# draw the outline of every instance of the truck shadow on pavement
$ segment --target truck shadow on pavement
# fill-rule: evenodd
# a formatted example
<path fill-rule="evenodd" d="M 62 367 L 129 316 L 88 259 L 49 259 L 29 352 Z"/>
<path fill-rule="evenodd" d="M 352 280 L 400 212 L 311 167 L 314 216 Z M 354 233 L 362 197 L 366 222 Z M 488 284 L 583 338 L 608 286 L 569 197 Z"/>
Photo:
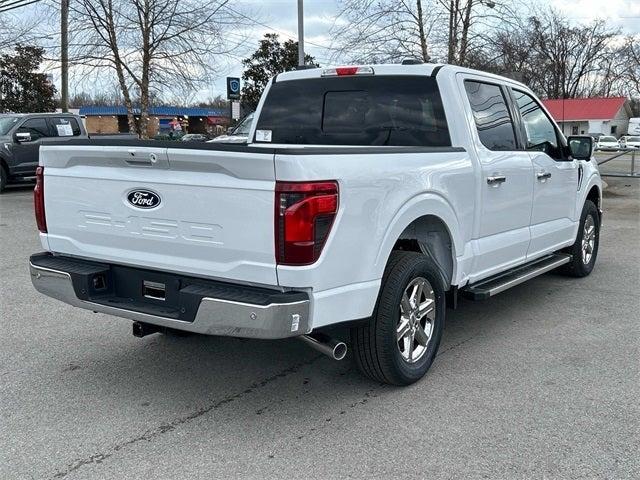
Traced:
<path fill-rule="evenodd" d="M 275 340 L 258 340 L 192 335 L 155 334 L 139 339 L 127 336 L 126 332 L 129 322 L 123 320 L 119 326 L 118 335 L 94 357 L 91 351 L 85 351 L 84 356 L 63 369 L 63 373 L 96 378 L 108 386 L 116 402 L 123 392 L 149 402 L 164 398 L 168 402 L 173 398 L 185 406 L 191 403 L 200 405 L 205 398 L 218 398 L 222 395 L 240 396 L 250 389 L 262 388 L 281 379 L 278 396 L 285 397 L 304 394 L 308 384 L 322 384 L 355 399 L 371 388 L 403 391 L 392 387 L 384 387 L 360 374 L 350 352 L 342 362 L 334 361 L 311 349 L 297 339 Z M 456 350 L 464 350 L 465 345 L 473 341 L 481 348 L 484 339 L 491 339 L 514 323 L 516 314 L 527 308 L 534 308 L 540 297 L 540 289 L 534 295 L 529 287 L 520 286 L 498 297 L 481 302 L 462 301 L 459 310 L 448 310 L 444 336 L 432 369 L 424 379 L 411 388 L 420 388 L 428 385 L 436 369 L 445 375 L 450 366 L 447 358 Z M 530 283 L 538 282 L 544 291 L 545 279 L 553 281 L 554 275 L 547 275 Z M 94 329 L 100 329 L 101 320 L 90 317 Z M 348 339 L 347 330 L 338 330 L 339 338 Z M 550 293 L 558 290 L 549 283 L 548 288 Z M 114 321 L 113 317 L 104 316 L 104 321 Z M 121 343 L 112 350 L 107 347 L 117 345 Z"/>
<path fill-rule="evenodd" d="M 349 355 L 341 362 L 333 361 L 309 348 L 298 340 L 264 341 L 202 336 L 153 335 L 141 339 L 125 336 L 129 323 L 124 320 L 118 328 L 122 334 L 107 344 L 88 351 L 60 372 L 59 388 L 77 389 L 78 385 L 98 384 L 95 391 L 70 392 L 84 400 L 83 408 L 93 408 L 97 423 L 110 422 L 129 424 L 132 417 L 146 428 L 135 429 L 131 436 L 83 458 L 77 458 L 54 473 L 58 479 L 88 464 L 99 463 L 139 443 L 156 441 L 182 428 L 202 430 L 210 437 L 221 431 L 240 431 L 250 425 L 252 430 L 287 428 L 283 434 L 302 440 L 307 436 L 328 435 L 336 422 L 341 426 L 351 414 L 365 415 L 364 405 L 375 404 L 378 409 L 395 401 L 415 402 L 415 390 L 420 391 L 418 398 L 429 395 L 432 400 L 445 403 L 458 369 L 480 369 L 468 355 L 474 350 L 482 355 L 490 353 L 496 337 L 504 334 L 519 321 L 517 313 L 529 309 L 534 310 L 542 295 L 560 295 L 553 275 L 547 275 L 530 282 L 538 288 L 517 287 L 500 296 L 479 303 L 462 300 L 459 310 L 449 310 L 445 332 L 436 361 L 423 380 L 405 389 L 387 386 L 369 380 L 360 374 Z"/>

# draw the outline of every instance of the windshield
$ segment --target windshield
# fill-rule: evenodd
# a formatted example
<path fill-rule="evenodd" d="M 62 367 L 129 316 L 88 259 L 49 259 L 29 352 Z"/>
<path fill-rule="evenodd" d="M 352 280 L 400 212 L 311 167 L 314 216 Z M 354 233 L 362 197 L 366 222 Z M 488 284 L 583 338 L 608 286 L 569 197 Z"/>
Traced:
<path fill-rule="evenodd" d="M 19 119 L 21 117 L 4 116 L 0 116 L 0 135 L 7 135 L 9 132 Z"/>
<path fill-rule="evenodd" d="M 626 140 L 628 142 L 640 142 L 640 137 L 627 137 Z"/>
<path fill-rule="evenodd" d="M 602 136 L 601 138 L 600 136 L 600 141 L 603 142 L 614 142 L 618 141 L 614 138 L 616 137 L 608 136 Z"/>
<path fill-rule="evenodd" d="M 254 113 L 251 113 L 245 117 L 235 128 L 230 135 L 237 136 L 248 136 L 251 125 L 254 117 Z"/>

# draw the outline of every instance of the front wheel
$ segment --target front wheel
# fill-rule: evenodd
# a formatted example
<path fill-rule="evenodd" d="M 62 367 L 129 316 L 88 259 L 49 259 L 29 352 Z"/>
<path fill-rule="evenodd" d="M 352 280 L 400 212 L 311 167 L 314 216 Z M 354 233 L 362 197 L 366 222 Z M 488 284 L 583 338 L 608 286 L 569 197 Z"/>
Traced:
<path fill-rule="evenodd" d="M 407 385 L 415 382 L 424 376 L 430 367 L 436 355 L 444 328 L 445 308 L 444 291 L 440 275 L 434 262 L 427 256 L 414 252 L 397 251 L 392 253 L 383 278 L 380 294 L 372 317 L 365 323 L 351 329 L 351 341 L 357 365 L 365 375 L 379 382 L 397 385 Z"/>
<path fill-rule="evenodd" d="M 594 267 L 597 256 L 599 244 L 600 222 L 600 216 L 596 206 L 592 201 L 587 200 L 584 205 L 580 221 L 577 238 L 574 244 L 567 250 L 573 257 L 571 262 L 562 267 L 562 272 L 575 277 L 584 277 L 590 274 Z"/>
<path fill-rule="evenodd" d="M 4 190 L 7 184 L 8 178 L 6 171 L 2 165 L 0 165 L 0 192 L 1 194 Z"/>

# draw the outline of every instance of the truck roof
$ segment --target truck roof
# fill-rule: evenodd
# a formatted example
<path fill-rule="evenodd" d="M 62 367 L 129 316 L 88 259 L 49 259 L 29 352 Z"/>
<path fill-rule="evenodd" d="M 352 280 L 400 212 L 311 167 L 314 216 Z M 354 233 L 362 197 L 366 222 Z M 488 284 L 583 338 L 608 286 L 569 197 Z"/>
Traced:
<path fill-rule="evenodd" d="M 46 116 L 72 116 L 76 117 L 78 115 L 68 112 L 58 112 L 60 113 L 52 112 L 44 112 L 40 113 L 36 112 L 28 113 L 12 113 L 8 112 L 0 114 L 0 117 L 8 117 L 6 116 L 15 117 L 24 117 L 39 116 L 37 117 Z"/>
<path fill-rule="evenodd" d="M 511 78 L 506 77 L 490 73 L 449 64 L 433 63 L 422 63 L 420 64 L 380 64 L 342 65 L 339 67 L 365 67 L 372 68 L 375 75 L 425 75 L 429 76 L 443 72 L 454 75 L 459 72 L 470 73 L 484 76 L 494 78 L 501 81 L 519 85 L 525 88 L 528 88 L 524 84 Z M 337 67 L 319 67 L 317 68 L 309 68 L 281 73 L 274 78 L 273 82 L 303 79 L 316 78 L 321 77 L 324 70 Z"/>

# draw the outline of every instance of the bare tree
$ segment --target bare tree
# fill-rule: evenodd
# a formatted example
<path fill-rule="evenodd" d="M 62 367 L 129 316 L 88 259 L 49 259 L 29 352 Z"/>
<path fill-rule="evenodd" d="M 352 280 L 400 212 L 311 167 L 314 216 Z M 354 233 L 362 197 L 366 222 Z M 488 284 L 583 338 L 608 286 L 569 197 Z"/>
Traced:
<path fill-rule="evenodd" d="M 34 43 L 37 38 L 34 34 L 34 29 L 36 22 L 31 18 L 20 17 L 7 13 L 0 13 L 0 51 L 13 49 L 18 44 L 26 45 Z"/>
<path fill-rule="evenodd" d="M 554 98 L 571 98 L 582 95 L 588 87 L 588 83 L 594 81 L 594 77 L 602 74 L 601 66 L 613 53 L 608 46 L 612 40 L 619 32 L 609 29 L 603 20 L 597 20 L 586 26 L 570 27 L 567 21 L 553 10 L 545 17 L 536 18 L 532 20 L 532 32 L 534 40 L 534 51 L 541 60 L 540 67 L 545 69 L 549 74 L 546 78 L 546 90 L 548 95 Z"/>
<path fill-rule="evenodd" d="M 82 91 L 74 94 L 70 98 L 69 103 L 72 108 L 79 108 L 85 106 L 90 106 L 94 105 L 101 106 L 119 106 L 123 105 L 123 101 L 119 87 L 117 90 L 111 91 L 106 91 L 90 93 Z"/>
<path fill-rule="evenodd" d="M 429 62 L 431 55 L 429 37 L 441 14 L 433 11 L 434 4 L 430 1 L 420 0 L 339 0 L 339 11 L 335 25 L 331 33 L 336 40 L 335 58 L 344 58 L 365 63 L 376 63 L 396 61 L 401 57 L 416 57 Z"/>
<path fill-rule="evenodd" d="M 436 59 L 454 64 L 467 65 L 467 59 L 486 43 L 485 37 L 496 25 L 505 23 L 515 16 L 512 7 L 515 2 L 498 0 L 339 0 L 340 8 L 332 34 L 338 47 L 335 57 L 345 57 L 353 60 L 371 63 L 386 61 L 397 61 L 398 57 L 407 56 L 419 58 L 424 61 Z"/>
<path fill-rule="evenodd" d="M 224 34 L 239 41 L 243 40 L 238 34 L 230 31 L 241 25 L 244 17 L 228 7 L 228 0 L 76 0 L 72 5 L 73 24 L 77 27 L 73 33 L 71 62 L 88 73 L 101 74 L 107 68 L 115 72 L 128 113 L 130 129 L 137 132 L 145 139 L 148 134 L 148 111 L 155 92 L 182 92 L 196 88 L 214 76 L 217 56 L 227 54 L 233 49 L 233 45 Z M 134 115 L 134 104 L 139 104 L 140 112 L 138 122 Z"/>
<path fill-rule="evenodd" d="M 640 35 L 636 35 L 627 37 L 624 45 L 620 51 L 619 61 L 622 63 L 622 78 L 629 90 L 627 94 L 633 97 L 640 98 Z"/>
<path fill-rule="evenodd" d="M 571 26 L 568 20 L 555 10 L 546 10 L 521 21 L 520 24 L 494 33 L 489 44 L 485 46 L 484 51 L 473 59 L 472 66 L 502 74 L 512 74 L 517 71 L 519 79 L 533 88 L 538 94 L 550 98 L 570 98 L 584 96 L 605 96 L 621 93 L 624 62 L 616 41 L 620 31 L 608 27 L 603 21 L 597 20 L 585 25 Z"/>
<path fill-rule="evenodd" d="M 516 16 L 511 4 L 518 3 L 499 0 L 437 0 L 446 15 L 448 24 L 446 43 L 447 47 L 447 53 L 446 62 L 452 64 L 467 65 L 472 48 L 480 48 L 484 43 L 487 33 L 495 30 L 498 24 L 511 23 Z"/>

